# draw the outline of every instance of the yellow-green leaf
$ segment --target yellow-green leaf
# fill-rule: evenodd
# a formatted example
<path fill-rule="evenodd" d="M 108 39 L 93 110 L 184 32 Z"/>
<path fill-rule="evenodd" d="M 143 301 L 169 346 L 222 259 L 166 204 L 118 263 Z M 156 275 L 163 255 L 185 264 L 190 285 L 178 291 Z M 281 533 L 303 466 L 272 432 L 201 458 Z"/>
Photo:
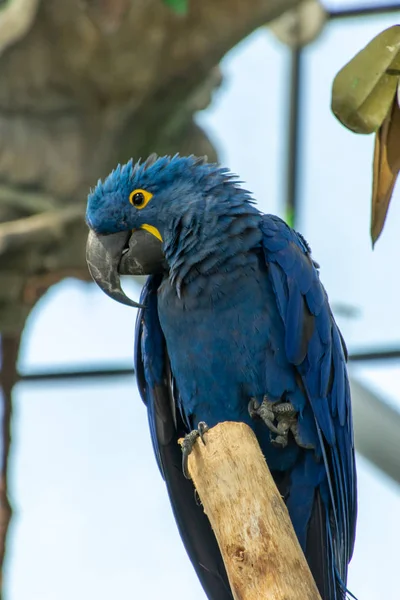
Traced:
<path fill-rule="evenodd" d="M 379 34 L 347 64 L 342 68 L 336 76 L 333 83 L 331 108 L 336 117 L 348 128 L 357 133 L 368 134 L 378 130 L 382 124 L 390 109 L 397 89 L 400 73 L 400 26 L 396 25 L 389 28 Z"/>
<path fill-rule="evenodd" d="M 392 109 L 384 121 L 380 129 L 376 134 L 373 164 L 373 183 L 372 200 L 371 223 L 371 235 L 373 246 L 381 234 L 385 221 L 393 191 L 400 169 L 400 110 L 396 96 L 392 104 Z"/>

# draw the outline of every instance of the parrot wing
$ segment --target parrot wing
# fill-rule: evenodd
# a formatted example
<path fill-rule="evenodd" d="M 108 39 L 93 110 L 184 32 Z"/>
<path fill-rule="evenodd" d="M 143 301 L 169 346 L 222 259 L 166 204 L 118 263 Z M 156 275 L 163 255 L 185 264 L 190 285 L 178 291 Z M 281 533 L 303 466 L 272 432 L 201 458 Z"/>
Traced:
<path fill-rule="evenodd" d="M 310 249 L 304 239 L 279 218 L 271 215 L 265 215 L 262 223 L 264 255 L 279 311 L 285 330 L 285 351 L 288 360 L 296 369 L 307 399 L 312 408 L 328 481 L 328 495 L 324 498 L 318 497 L 309 525 L 308 548 L 314 535 L 320 535 L 327 545 L 328 563 L 323 569 L 331 571 L 324 574 L 328 581 L 336 581 L 338 596 L 333 592 L 332 598 L 344 597 L 348 563 L 354 547 L 356 512 L 356 477 L 350 391 L 346 367 L 347 351 L 343 340 L 331 312 L 326 293 L 319 279 L 318 266 L 311 258 Z M 309 563 L 318 561 L 319 557 L 308 556 Z M 315 544 L 315 548 L 320 548 L 321 544 Z M 323 526 L 326 531 L 318 531 Z"/>

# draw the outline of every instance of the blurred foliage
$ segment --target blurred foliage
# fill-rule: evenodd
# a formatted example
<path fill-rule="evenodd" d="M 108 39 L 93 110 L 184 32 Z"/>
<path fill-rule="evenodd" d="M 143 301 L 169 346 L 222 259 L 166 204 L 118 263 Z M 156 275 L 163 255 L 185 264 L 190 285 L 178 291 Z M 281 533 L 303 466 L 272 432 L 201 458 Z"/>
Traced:
<path fill-rule="evenodd" d="M 382 124 L 390 109 L 396 92 L 400 73 L 400 26 L 394 26 L 379 34 L 341 69 L 334 79 L 332 90 L 332 110 L 336 117 L 348 128 L 356 133 L 367 134 L 377 131 Z"/>
<path fill-rule="evenodd" d="M 391 199 L 400 168 L 400 26 L 396 25 L 385 30 L 378 35 L 340 70 L 333 81 L 331 109 L 334 114 L 343 125 L 355 133 L 368 134 L 375 132 L 375 145 L 373 161 L 373 180 L 371 218 L 371 237 L 373 246 L 382 232 Z"/>
<path fill-rule="evenodd" d="M 396 94 L 396 96 L 393 100 L 391 110 L 376 134 L 373 163 L 373 182 L 372 203 L 371 226 L 371 237 L 374 244 L 382 232 L 393 192 L 400 169 L 400 110 Z"/>
<path fill-rule="evenodd" d="M 172 9 L 175 13 L 184 15 L 188 12 L 189 6 L 189 0 L 163 0 L 166 5 L 171 7 Z"/>

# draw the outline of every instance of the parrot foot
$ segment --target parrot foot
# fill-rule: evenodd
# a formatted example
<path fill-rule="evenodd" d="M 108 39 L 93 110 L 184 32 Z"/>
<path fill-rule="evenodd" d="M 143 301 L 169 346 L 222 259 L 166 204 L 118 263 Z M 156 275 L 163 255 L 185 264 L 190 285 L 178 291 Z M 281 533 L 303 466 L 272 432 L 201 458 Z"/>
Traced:
<path fill-rule="evenodd" d="M 183 441 L 182 446 L 182 470 L 185 478 L 190 479 L 190 475 L 188 469 L 188 460 L 189 456 L 198 437 L 200 438 L 204 445 L 206 444 L 205 440 L 204 435 L 208 430 L 209 428 L 205 422 L 199 422 L 198 428 L 193 430 L 186 435 Z"/>
<path fill-rule="evenodd" d="M 260 404 L 255 398 L 251 398 L 247 408 L 251 418 L 261 418 L 267 426 L 271 432 L 276 434 L 280 434 L 279 430 L 273 423 L 275 419 L 275 415 L 273 411 L 273 404 L 264 396 L 263 402 Z"/>
<path fill-rule="evenodd" d="M 290 427 L 290 431 L 291 431 L 296 442 L 299 447 L 306 449 L 315 449 L 315 445 L 313 444 L 308 444 L 301 441 L 300 436 L 298 429 L 298 423 L 297 418 L 291 423 Z"/>
<path fill-rule="evenodd" d="M 263 401 L 260 405 L 255 398 L 251 399 L 248 407 L 251 418 L 258 417 L 262 419 L 272 433 L 276 434 L 275 438 L 271 439 L 271 444 L 276 447 L 283 448 L 287 447 L 289 431 L 291 432 L 298 446 L 307 449 L 311 449 L 315 447 L 310 444 L 305 444 L 301 441 L 298 429 L 298 413 L 291 402 L 271 402 L 265 395 Z"/>

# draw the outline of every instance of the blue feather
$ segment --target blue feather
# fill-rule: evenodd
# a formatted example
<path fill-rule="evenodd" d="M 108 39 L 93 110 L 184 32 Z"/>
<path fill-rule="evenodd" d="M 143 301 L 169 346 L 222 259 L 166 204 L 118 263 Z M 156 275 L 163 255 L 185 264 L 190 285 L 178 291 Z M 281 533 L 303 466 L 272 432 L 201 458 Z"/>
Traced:
<path fill-rule="evenodd" d="M 294 349 L 304 335 L 299 314 L 300 299 L 303 293 L 311 314 L 315 314 L 316 326 L 309 341 L 307 360 L 302 364 L 297 365 L 314 412 L 316 422 L 322 433 L 321 442 L 324 457 L 325 469 L 330 491 L 326 504 L 327 516 L 331 510 L 335 517 L 333 530 L 329 531 L 332 555 L 330 559 L 337 577 L 336 593 L 333 597 L 340 597 L 340 591 L 347 577 L 347 566 L 353 550 L 356 507 L 354 452 L 351 418 L 350 396 L 341 337 L 331 314 L 326 294 L 319 282 L 319 274 L 310 259 L 308 265 L 309 274 L 308 283 L 312 282 L 308 289 L 304 285 L 301 290 L 288 283 L 289 304 L 287 308 L 286 333 L 290 340 L 288 356 L 292 363 L 296 365 Z M 289 267 L 291 276 L 293 265 L 293 257 L 298 255 L 299 273 L 304 273 L 304 258 L 310 249 L 301 245 L 294 230 L 288 234 L 287 226 L 282 222 L 281 228 L 282 236 L 290 239 L 286 252 L 291 252 L 292 259 L 282 260 L 282 249 L 277 259 L 272 251 L 266 253 L 266 261 L 278 262 L 284 272 Z M 281 285 L 277 291 L 278 306 L 283 304 L 282 296 L 283 282 L 274 272 L 272 279 L 273 285 L 278 279 Z M 327 528 L 331 529 L 330 521 L 327 517 Z M 297 293 L 298 298 L 294 300 L 292 295 Z M 277 221 L 276 217 L 273 223 L 276 227 Z"/>

